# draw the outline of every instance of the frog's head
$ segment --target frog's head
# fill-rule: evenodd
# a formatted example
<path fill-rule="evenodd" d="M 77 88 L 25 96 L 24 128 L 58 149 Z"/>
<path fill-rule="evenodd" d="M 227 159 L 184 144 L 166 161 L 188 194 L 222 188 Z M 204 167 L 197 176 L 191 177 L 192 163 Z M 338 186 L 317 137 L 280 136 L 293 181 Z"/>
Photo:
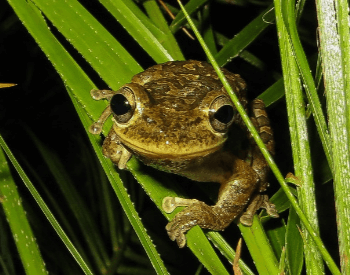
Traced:
<path fill-rule="evenodd" d="M 221 148 L 227 138 L 227 132 L 230 126 L 238 116 L 237 112 L 225 90 L 217 78 L 209 74 L 181 73 L 177 70 L 178 62 L 170 62 L 162 65 L 157 65 L 135 76 L 130 84 L 126 84 L 117 91 L 104 96 L 99 91 L 99 96 L 94 95 L 97 91 L 92 92 L 94 99 L 107 98 L 110 103 L 99 122 L 99 127 L 93 126 L 91 131 L 95 133 L 101 130 L 103 122 L 109 114 L 113 114 L 113 129 L 124 146 L 137 154 L 147 158 L 161 159 L 192 158 L 209 154 Z M 175 63 L 175 67 L 165 70 L 164 67 Z"/>

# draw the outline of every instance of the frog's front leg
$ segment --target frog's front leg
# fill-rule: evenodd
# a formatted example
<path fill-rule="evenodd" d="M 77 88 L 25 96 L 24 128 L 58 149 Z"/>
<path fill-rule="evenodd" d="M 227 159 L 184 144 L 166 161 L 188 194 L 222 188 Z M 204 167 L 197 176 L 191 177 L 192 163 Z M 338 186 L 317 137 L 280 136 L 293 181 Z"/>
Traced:
<path fill-rule="evenodd" d="M 236 160 L 236 165 L 237 171 L 232 175 L 228 181 L 222 184 L 219 193 L 218 202 L 213 206 L 209 206 L 203 202 L 196 200 L 190 200 L 178 198 L 172 198 L 168 197 L 163 200 L 163 209 L 167 212 L 171 212 L 178 206 L 188 206 L 182 212 L 178 213 L 170 223 L 166 227 L 169 236 L 172 240 L 176 240 L 179 247 L 181 248 L 185 246 L 186 242 L 185 233 L 190 229 L 196 225 L 198 225 L 202 228 L 214 230 L 223 230 L 244 210 L 256 188 L 259 181 L 259 177 L 250 166 L 241 160 Z"/>
<path fill-rule="evenodd" d="M 125 169 L 126 165 L 126 164 L 130 158 L 131 158 L 132 154 L 128 149 L 126 149 L 120 141 L 113 128 L 112 128 L 104 141 L 103 146 L 103 153 L 105 157 L 110 158 L 113 163 L 117 165 L 119 169 Z"/>
<path fill-rule="evenodd" d="M 110 158 L 113 163 L 117 165 L 119 169 L 125 169 L 127 161 L 131 158 L 132 154 L 128 149 L 127 150 L 120 141 L 113 128 L 112 128 L 104 141 L 103 146 L 103 153 L 105 157 Z M 102 128 L 104 124 L 108 117 L 112 114 L 112 110 L 109 104 L 95 123 L 90 126 L 89 132 L 93 134 L 99 134 L 102 132 Z M 106 99 L 110 102 L 111 98 L 117 93 L 115 91 L 107 90 L 98 90 L 92 89 L 90 93 L 93 99 L 97 100 Z"/>

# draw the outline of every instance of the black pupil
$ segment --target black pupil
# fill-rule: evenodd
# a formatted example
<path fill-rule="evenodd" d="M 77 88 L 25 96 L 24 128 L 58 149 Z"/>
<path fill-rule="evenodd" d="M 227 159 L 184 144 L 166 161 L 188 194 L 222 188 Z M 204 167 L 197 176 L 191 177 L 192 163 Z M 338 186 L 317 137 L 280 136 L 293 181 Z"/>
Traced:
<path fill-rule="evenodd" d="M 110 102 L 110 105 L 112 110 L 115 115 L 123 115 L 127 113 L 131 110 L 131 106 L 130 106 L 129 102 L 126 97 L 121 94 L 117 94 L 113 96 Z"/>
<path fill-rule="evenodd" d="M 218 109 L 214 115 L 214 118 L 218 120 L 220 122 L 226 124 L 230 122 L 232 120 L 233 116 L 233 107 L 229 105 L 224 105 Z"/>

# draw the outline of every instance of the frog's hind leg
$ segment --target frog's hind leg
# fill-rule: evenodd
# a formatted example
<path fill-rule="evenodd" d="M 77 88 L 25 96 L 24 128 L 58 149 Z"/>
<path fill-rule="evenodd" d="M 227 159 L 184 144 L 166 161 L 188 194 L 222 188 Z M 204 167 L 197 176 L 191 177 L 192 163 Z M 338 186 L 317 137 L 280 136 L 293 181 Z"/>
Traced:
<path fill-rule="evenodd" d="M 267 195 L 264 195 L 257 193 L 251 200 L 249 205 L 246 210 L 240 218 L 240 222 L 244 225 L 247 226 L 251 226 L 253 221 L 253 217 L 255 214 L 260 208 L 264 208 L 269 215 L 269 216 L 277 218 L 279 216 L 275 207 L 275 205 L 270 202 Z"/>
<path fill-rule="evenodd" d="M 224 230 L 235 218 L 241 214 L 249 202 L 252 195 L 256 191 L 256 186 L 259 182 L 258 176 L 247 163 L 237 158 L 235 161 L 236 174 L 235 172 L 226 183 L 222 183 L 219 193 L 218 201 L 214 206 L 210 206 L 201 201 L 178 198 L 172 198 L 168 197 L 163 200 L 163 209 L 170 210 L 166 212 L 172 212 L 177 206 L 187 206 L 184 210 L 177 214 L 172 221 L 167 224 L 166 229 L 170 238 L 177 241 L 179 247 L 184 247 L 186 240 L 185 233 L 190 229 L 198 224 L 201 228 L 215 230 Z"/>
<path fill-rule="evenodd" d="M 260 181 L 259 187 L 257 191 L 253 196 L 245 212 L 240 218 L 240 222 L 247 226 L 252 226 L 253 217 L 257 210 L 264 208 L 270 216 L 274 217 L 278 217 L 278 214 L 274 204 L 270 202 L 267 195 L 260 193 L 265 191 L 268 186 L 267 178 L 269 170 L 270 170 L 267 162 L 263 156 L 259 148 L 255 142 L 252 136 L 250 136 L 251 148 L 251 156 L 252 162 L 251 166 L 255 171 L 259 175 Z M 251 107 L 253 116 L 252 115 L 251 119 L 265 145 L 270 153 L 270 154 L 274 155 L 274 145 L 273 134 L 263 101 L 259 99 L 255 99 L 252 103 Z"/>
<path fill-rule="evenodd" d="M 256 99 L 252 101 L 251 106 L 252 115 L 251 120 L 256 128 L 261 138 L 268 150 L 271 155 L 274 155 L 274 146 L 273 133 L 268 116 L 267 115 L 264 102 L 260 99 Z M 265 191 L 267 184 L 267 176 L 270 169 L 268 164 L 252 136 L 250 134 L 251 151 L 252 163 L 252 167 L 258 174 L 261 180 L 261 187 L 261 191 Z"/>

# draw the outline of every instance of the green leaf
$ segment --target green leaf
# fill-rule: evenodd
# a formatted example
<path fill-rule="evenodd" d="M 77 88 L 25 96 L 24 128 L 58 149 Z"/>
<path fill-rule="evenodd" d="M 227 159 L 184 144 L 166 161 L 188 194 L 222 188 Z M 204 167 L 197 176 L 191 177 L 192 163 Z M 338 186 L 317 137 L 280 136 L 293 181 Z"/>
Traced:
<path fill-rule="evenodd" d="M 182 59 L 183 57 L 179 48 L 175 51 L 173 51 L 173 56 L 166 48 L 170 39 L 176 42 L 175 40 L 170 32 L 165 33 L 156 26 L 151 21 L 136 5 L 133 1 L 123 0 L 114 1 L 108 0 L 99 0 L 106 8 L 119 22 L 148 54 L 158 63 L 163 63 L 167 61 Z M 174 45 L 177 46 L 177 43 Z"/>
<path fill-rule="evenodd" d="M 175 18 L 172 22 L 170 26 L 171 31 L 174 33 L 180 29 L 186 22 L 186 17 L 185 17 L 183 12 L 180 10 L 178 14 L 177 14 Z M 206 0 L 190 0 L 185 6 L 185 7 L 187 11 L 190 15 L 195 12 L 203 5 L 208 1 Z"/>
<path fill-rule="evenodd" d="M 290 208 L 285 238 L 286 248 L 286 256 L 290 273 L 293 275 L 297 275 L 301 274 L 302 269 L 304 260 L 303 253 L 303 241 L 301 237 L 300 226 L 300 222 L 298 217 L 296 213 L 293 208 Z M 323 274 L 321 272 L 317 274 Z"/>
<path fill-rule="evenodd" d="M 283 15 L 283 19 L 286 25 L 286 29 L 290 35 L 291 43 L 295 57 L 304 85 L 307 97 L 311 106 L 313 115 L 316 122 L 317 129 L 322 142 L 325 153 L 330 166 L 332 167 L 332 148 L 331 148 L 326 120 L 324 116 L 319 98 L 317 93 L 316 88 L 307 59 L 298 36 L 296 24 L 295 20 L 295 6 L 291 3 L 294 1 L 290 1 L 288 5 L 283 5 L 282 10 Z"/>
<path fill-rule="evenodd" d="M 350 156 L 349 152 L 350 148 L 350 102 L 349 98 L 350 76 L 349 68 L 350 64 L 350 55 L 349 51 L 350 47 L 349 22 L 349 2 L 344 0 L 324 1 L 316 1 L 317 7 L 317 14 L 319 26 L 320 48 L 327 103 L 328 122 L 330 135 L 330 145 L 332 149 L 333 157 L 333 163 L 329 162 L 333 173 L 336 210 L 337 228 L 338 233 L 340 262 L 342 273 L 346 274 L 350 273 L 350 265 L 349 261 L 350 255 L 350 217 L 349 213 L 350 203 L 350 199 L 348 193 L 350 186 Z"/>
<path fill-rule="evenodd" d="M 274 12 L 270 6 L 258 16 L 233 38 L 227 43 L 225 45 L 219 52 L 219 53 L 215 55 L 215 59 L 220 66 L 223 66 L 239 55 L 239 53 L 243 51 L 247 46 L 255 40 L 257 36 L 261 34 L 261 32 L 265 30 L 274 20 Z"/>
<path fill-rule="evenodd" d="M 11 173 L 3 151 L 0 147 L 0 203 L 3 208 L 13 236 L 18 251 L 26 274 L 48 274 L 35 237 L 33 233 L 22 204 L 22 201 L 18 192 L 17 187 Z M 1 147 L 5 147 L 7 149 L 3 139 L 0 135 L 0 143 Z M 3 264 L 4 269 L 5 271 L 5 262 Z"/>
<path fill-rule="evenodd" d="M 68 2 L 51 0 L 35 0 L 33 2 L 40 10 L 65 37 L 82 55 L 102 78 L 105 81 L 114 89 L 118 88 L 125 83 L 130 81 L 131 77 L 142 70 L 140 66 L 112 35 L 76 0 L 72 0 Z M 116 76 L 116 71 L 119 74 Z"/>
<path fill-rule="evenodd" d="M 203 36 L 204 40 L 208 46 L 210 50 L 213 54 L 217 54 L 217 50 L 215 36 L 214 30 L 212 24 L 211 25 L 210 12 L 211 12 L 210 3 L 208 3 L 203 9 L 202 16 L 204 17 L 202 18 L 203 24 Z"/>
<path fill-rule="evenodd" d="M 209 239 L 214 245 L 228 261 L 232 264 L 236 254 L 234 250 L 232 248 L 227 242 L 221 235 L 221 234 L 217 232 L 210 231 L 205 234 L 207 235 Z M 243 274 L 252 275 L 254 274 L 251 270 L 242 260 L 243 259 L 239 259 L 239 266 Z"/>
<path fill-rule="evenodd" d="M 272 85 L 261 94 L 260 94 L 258 98 L 262 99 L 264 102 L 266 106 L 268 106 L 274 103 L 280 99 L 284 96 L 284 86 L 283 79 L 281 78 Z"/>
<path fill-rule="evenodd" d="M 164 40 L 160 40 L 160 42 L 165 45 L 163 46 L 170 52 L 174 58 L 174 60 L 185 60 L 185 59 L 174 36 L 169 27 L 167 22 L 164 17 L 156 1 L 154 0 L 148 0 L 143 3 L 145 9 L 150 19 L 166 36 Z"/>
<path fill-rule="evenodd" d="M 57 233 L 82 269 L 85 274 L 93 274 L 80 255 L 60 226 L 59 224 L 51 212 L 48 207 L 39 194 L 17 161 L 1 136 L 0 137 L 0 144 L 15 168 L 18 174 L 19 174 L 27 188 L 29 190 L 41 209 Z M 38 261 L 39 258 L 38 251 L 34 250 L 30 250 L 35 253 L 36 263 L 39 263 L 39 269 L 41 265 Z M 22 245 L 26 245 L 23 242 Z"/>
<path fill-rule="evenodd" d="M 278 263 L 275 255 L 262 227 L 260 220 L 259 220 L 255 214 L 253 223 L 251 227 L 247 227 L 241 224 L 238 225 L 242 233 L 243 237 L 251 255 L 254 260 L 259 273 L 260 274 L 277 274 L 278 270 Z"/>
<path fill-rule="evenodd" d="M 263 223 L 265 228 L 266 228 L 266 234 L 270 242 L 272 248 L 277 258 L 280 258 L 282 254 L 283 248 L 285 245 L 285 238 L 286 230 L 285 225 L 283 220 L 273 220 L 272 222 L 271 220 L 272 226 L 269 226 L 269 224 L 265 222 Z"/>

